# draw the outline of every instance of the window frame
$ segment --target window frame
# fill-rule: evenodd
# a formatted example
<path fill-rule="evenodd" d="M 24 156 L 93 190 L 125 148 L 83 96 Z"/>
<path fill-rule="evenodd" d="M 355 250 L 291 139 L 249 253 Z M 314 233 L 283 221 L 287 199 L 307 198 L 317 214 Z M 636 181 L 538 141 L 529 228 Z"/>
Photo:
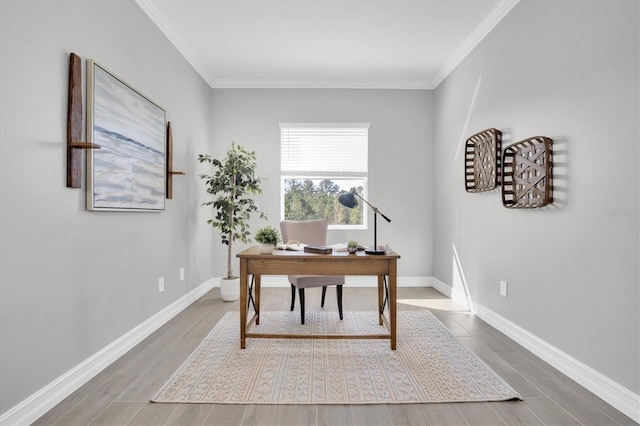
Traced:
<path fill-rule="evenodd" d="M 362 195 L 365 200 L 368 188 L 368 161 L 369 135 L 370 123 L 350 123 L 280 123 L 280 219 L 285 220 L 285 182 L 287 179 L 308 180 L 315 180 L 313 181 L 328 179 L 332 181 L 347 181 L 352 180 L 355 182 L 347 188 L 340 185 L 340 188 L 347 191 L 352 187 L 362 186 L 363 190 Z M 362 129 L 366 129 L 366 150 L 367 160 L 365 163 L 366 171 L 311 171 L 299 171 L 283 170 L 283 146 L 284 142 L 283 135 L 283 130 L 292 128 L 303 129 L 351 129 L 355 128 Z M 347 224 L 345 225 L 329 223 L 329 229 L 336 230 L 368 230 L 368 215 L 363 203 L 359 203 L 358 208 L 362 208 L 362 224 Z"/>

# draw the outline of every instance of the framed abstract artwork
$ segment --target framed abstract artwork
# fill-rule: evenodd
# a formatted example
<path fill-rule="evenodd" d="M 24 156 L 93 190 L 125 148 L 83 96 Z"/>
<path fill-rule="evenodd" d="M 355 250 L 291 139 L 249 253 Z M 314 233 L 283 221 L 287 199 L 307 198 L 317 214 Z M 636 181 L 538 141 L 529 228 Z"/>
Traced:
<path fill-rule="evenodd" d="M 503 153 L 503 169 L 502 198 L 503 206 L 507 208 L 536 208 L 545 206 L 553 202 L 552 189 L 552 139 L 541 136 L 529 138 L 506 147 Z"/>
<path fill-rule="evenodd" d="M 491 191 L 500 185 L 501 179 L 501 153 L 502 133 L 498 130 L 494 128 L 490 128 L 475 134 L 468 138 L 465 144 L 465 188 L 467 192 L 480 192 Z"/>
<path fill-rule="evenodd" d="M 87 60 L 87 141 L 100 145 L 101 149 L 87 151 L 87 209 L 97 211 L 161 211 L 165 209 L 166 152 L 165 112 L 163 109 L 93 60 Z"/>

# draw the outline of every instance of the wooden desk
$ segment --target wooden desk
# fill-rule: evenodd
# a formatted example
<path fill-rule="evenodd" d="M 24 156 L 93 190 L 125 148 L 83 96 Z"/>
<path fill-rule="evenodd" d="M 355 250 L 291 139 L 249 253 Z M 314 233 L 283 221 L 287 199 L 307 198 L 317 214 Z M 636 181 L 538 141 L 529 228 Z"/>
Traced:
<path fill-rule="evenodd" d="M 260 254 L 259 247 L 255 246 L 236 254 L 240 261 L 240 319 L 241 349 L 246 348 L 246 338 L 287 338 L 390 339 L 392 351 L 396 349 L 396 312 L 397 290 L 397 261 L 400 257 L 397 253 L 390 252 L 384 255 L 367 255 L 362 252 L 353 255 L 343 252 L 328 254 L 315 254 L 296 251 L 275 250 L 272 254 Z M 378 301 L 379 325 L 385 325 L 389 331 L 389 334 L 355 335 L 321 334 L 309 335 L 249 333 L 252 323 L 259 324 L 260 318 L 260 299 L 261 275 L 376 275 L 378 279 Z M 255 301 L 256 312 L 248 322 L 248 275 L 254 275 Z M 385 298 L 384 279 L 388 275 L 388 289 L 389 319 L 384 314 L 383 309 Z"/>

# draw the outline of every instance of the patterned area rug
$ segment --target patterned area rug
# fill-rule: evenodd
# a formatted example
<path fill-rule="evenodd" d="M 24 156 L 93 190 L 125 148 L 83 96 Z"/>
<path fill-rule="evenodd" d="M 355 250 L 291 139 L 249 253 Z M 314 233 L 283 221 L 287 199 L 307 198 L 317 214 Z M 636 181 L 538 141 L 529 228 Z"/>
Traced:
<path fill-rule="evenodd" d="M 458 342 L 433 315 L 426 311 L 398 311 L 397 351 L 392 351 L 388 340 L 348 339 L 247 339 L 247 349 L 241 350 L 239 342 L 239 312 L 227 313 L 182 365 L 167 381 L 153 398 L 152 402 L 185 403 L 271 404 L 344 404 L 423 403 L 479 401 L 497 401 L 523 398 L 472 352 Z M 337 312 L 306 312 L 305 325 L 300 325 L 299 312 L 263 312 L 260 326 L 252 326 L 251 332 L 274 333 L 385 333 L 378 324 L 375 312 L 345 312 L 343 321 L 339 320 Z"/>

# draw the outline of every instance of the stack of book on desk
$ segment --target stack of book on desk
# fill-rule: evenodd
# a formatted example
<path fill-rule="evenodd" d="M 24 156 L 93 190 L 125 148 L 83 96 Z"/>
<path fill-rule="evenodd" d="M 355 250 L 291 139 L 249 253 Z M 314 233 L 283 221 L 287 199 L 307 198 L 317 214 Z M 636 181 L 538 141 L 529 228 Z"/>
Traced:
<path fill-rule="evenodd" d="M 321 246 L 305 245 L 304 248 L 304 252 L 314 253 L 319 254 L 331 254 L 333 250 L 332 247 L 328 246 Z"/>
<path fill-rule="evenodd" d="M 286 243 L 276 245 L 275 249 L 278 250 L 301 251 L 312 253 L 323 254 L 331 254 L 333 251 L 338 252 L 346 252 L 348 251 L 346 243 L 342 243 L 334 244 L 327 246 L 319 246 L 304 244 L 294 240 L 291 240 Z M 358 245 L 358 251 L 366 250 L 366 246 Z"/>

